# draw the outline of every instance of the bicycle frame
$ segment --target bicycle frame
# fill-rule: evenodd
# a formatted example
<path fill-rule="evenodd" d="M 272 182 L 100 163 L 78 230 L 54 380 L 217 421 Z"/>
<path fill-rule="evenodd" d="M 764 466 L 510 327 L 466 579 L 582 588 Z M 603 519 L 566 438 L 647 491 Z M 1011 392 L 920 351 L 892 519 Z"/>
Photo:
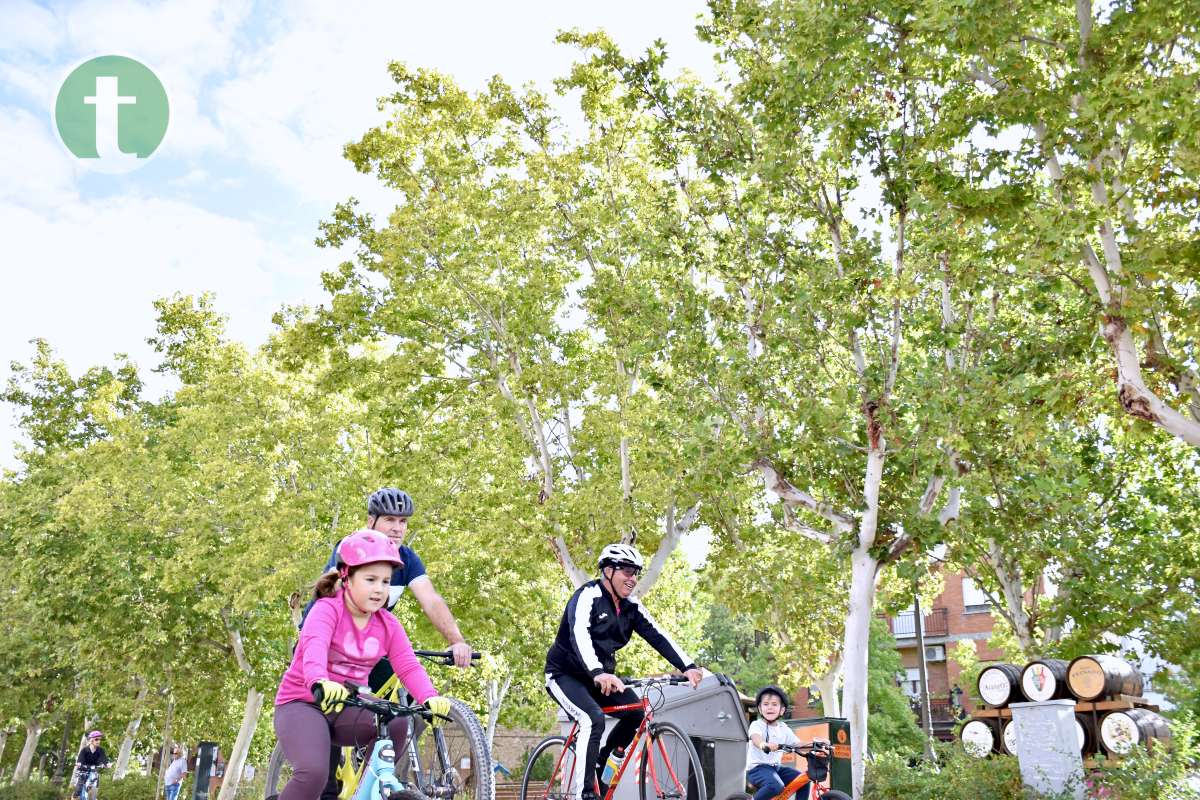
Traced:
<path fill-rule="evenodd" d="M 631 765 L 641 766 L 645 750 L 653 745 L 649 741 L 648 731 L 654 716 L 654 708 L 647 696 L 643 695 L 639 702 L 605 707 L 601 707 L 601 711 L 607 715 L 622 711 L 638 709 L 643 710 L 643 718 L 626 750 L 627 755 L 620 768 L 614 776 L 602 800 L 612 800 L 616 788 Z M 676 773 L 665 748 L 660 741 L 659 746 L 669 778 L 682 797 L 686 795 L 686 790 Z M 578 743 L 578 722 L 574 722 L 568 733 L 566 742 L 554 768 L 554 774 L 558 774 L 562 768 L 562 762 L 572 745 Z M 652 758 L 647 758 L 650 779 L 656 791 L 660 788 L 659 777 Z M 649 686 L 662 681 L 626 681 L 627 686 Z M 639 747 L 644 739 L 648 740 L 645 747 Z M 598 790 L 598 776 L 593 790 Z M 576 751 L 576 758 L 580 757 Z"/>
<path fill-rule="evenodd" d="M 409 733 L 406 738 L 404 755 L 416 784 L 415 788 L 430 797 L 440 797 L 442 787 L 435 786 L 432 782 L 432 770 L 424 777 L 417 744 L 417 728 L 414 717 L 409 718 Z M 370 772 L 375 753 L 373 751 L 372 758 L 366 761 L 361 770 L 354 770 L 348 757 L 345 765 L 339 772 L 343 788 L 339 796 L 345 800 L 366 800 L 359 796 L 358 788 L 363 776 Z M 433 728 L 431 732 L 434 738 L 436 757 L 440 771 L 444 772 L 451 764 L 443 732 L 438 728 Z M 392 674 L 379 689 L 378 697 L 389 702 L 398 703 L 402 700 L 400 694 L 402 687 L 397 675 Z M 430 660 L 447 658 L 444 652 L 419 650 L 414 652 L 419 656 Z M 472 659 L 478 659 L 481 655 L 473 652 Z M 401 788 L 409 788 L 400 783 Z"/>
<path fill-rule="evenodd" d="M 818 800 L 829 791 L 823 783 L 812 781 L 806 771 L 802 771 L 799 775 L 788 783 L 772 800 L 787 800 L 805 786 L 811 783 L 812 787 L 807 800 Z M 785 751 L 796 755 L 807 756 L 804 750 L 809 748 L 786 747 Z"/>

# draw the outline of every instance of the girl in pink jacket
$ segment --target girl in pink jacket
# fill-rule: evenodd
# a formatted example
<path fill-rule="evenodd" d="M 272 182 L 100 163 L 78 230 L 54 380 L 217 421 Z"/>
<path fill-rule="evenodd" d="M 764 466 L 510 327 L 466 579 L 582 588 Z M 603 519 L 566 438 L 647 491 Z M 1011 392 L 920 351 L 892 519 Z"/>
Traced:
<path fill-rule="evenodd" d="M 385 655 L 408 692 L 436 715 L 448 715 L 450 700 L 439 696 L 417 657 L 400 622 L 385 609 L 393 568 L 402 563 L 396 547 L 388 537 L 371 530 L 361 530 L 346 538 L 339 547 L 338 568 L 323 575 L 313 591 L 317 599 L 305 621 L 298 645 L 275 697 L 274 729 L 285 756 L 293 767 L 293 776 L 279 796 L 279 800 L 318 800 L 328 778 L 330 745 L 371 747 L 377 734 L 374 715 L 364 709 L 342 705 L 349 694 L 344 681 L 366 686 L 371 669 Z M 389 734 L 399 751 L 407 736 L 407 719 L 401 717 L 389 723 Z M 313 690 L 319 685 L 322 697 L 318 705 Z"/>

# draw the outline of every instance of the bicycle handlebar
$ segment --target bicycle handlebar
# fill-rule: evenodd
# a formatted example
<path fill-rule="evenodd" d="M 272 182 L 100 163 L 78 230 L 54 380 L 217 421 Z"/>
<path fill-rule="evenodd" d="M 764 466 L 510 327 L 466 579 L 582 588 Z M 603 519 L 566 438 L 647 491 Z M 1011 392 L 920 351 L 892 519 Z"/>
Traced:
<path fill-rule="evenodd" d="M 453 666 L 455 662 L 451 650 L 440 651 L 424 650 L 414 650 L 414 654 L 419 657 L 427 659 L 443 665 Z M 471 658 L 473 662 L 481 659 L 482 653 L 472 651 Z"/>
<path fill-rule="evenodd" d="M 687 676 L 677 675 L 656 678 L 649 678 L 635 679 L 617 678 L 628 688 L 632 688 L 645 687 L 662 684 L 669 685 L 677 685 L 684 684 L 689 682 Z"/>
<path fill-rule="evenodd" d="M 347 681 L 344 685 L 350 690 L 350 695 L 343 701 L 345 705 L 359 707 L 390 720 L 403 716 L 420 716 L 428 721 L 434 715 L 423 705 L 407 705 L 395 703 L 377 698 L 368 694 L 364 696 L 361 692 L 369 691 L 368 687 L 358 685 Z M 323 697 L 323 691 L 319 684 L 311 688 L 315 702 L 319 705 Z"/>
<path fill-rule="evenodd" d="M 793 753 L 803 755 L 808 755 L 827 756 L 831 751 L 831 746 L 829 741 L 821 739 L 815 739 L 808 744 L 794 745 L 782 744 L 779 749 L 785 752 Z"/>

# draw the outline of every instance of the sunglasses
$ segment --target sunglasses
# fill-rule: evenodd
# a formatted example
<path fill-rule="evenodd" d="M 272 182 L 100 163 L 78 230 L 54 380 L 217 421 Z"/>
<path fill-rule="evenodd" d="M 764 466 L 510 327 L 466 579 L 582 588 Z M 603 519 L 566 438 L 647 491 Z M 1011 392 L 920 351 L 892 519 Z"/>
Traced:
<path fill-rule="evenodd" d="M 618 566 L 613 568 L 626 577 L 640 577 L 641 569 L 635 566 L 624 565 L 626 566 Z"/>

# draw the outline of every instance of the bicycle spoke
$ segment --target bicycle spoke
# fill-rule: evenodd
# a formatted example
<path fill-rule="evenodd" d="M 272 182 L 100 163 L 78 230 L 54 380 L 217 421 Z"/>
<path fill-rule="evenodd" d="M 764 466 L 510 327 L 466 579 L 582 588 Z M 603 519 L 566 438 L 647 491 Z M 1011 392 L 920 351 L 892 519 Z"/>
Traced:
<path fill-rule="evenodd" d="M 676 727 L 667 723 L 656 723 L 651 737 L 641 752 L 643 762 L 640 767 L 639 778 L 642 800 L 705 800 L 705 784 L 698 757 L 690 740 Z"/>
<path fill-rule="evenodd" d="M 523 800 L 569 800 L 574 797 L 573 782 L 577 764 L 574 746 L 566 748 L 562 737 L 552 737 L 538 744 L 530 755 L 523 778 L 521 796 Z"/>

